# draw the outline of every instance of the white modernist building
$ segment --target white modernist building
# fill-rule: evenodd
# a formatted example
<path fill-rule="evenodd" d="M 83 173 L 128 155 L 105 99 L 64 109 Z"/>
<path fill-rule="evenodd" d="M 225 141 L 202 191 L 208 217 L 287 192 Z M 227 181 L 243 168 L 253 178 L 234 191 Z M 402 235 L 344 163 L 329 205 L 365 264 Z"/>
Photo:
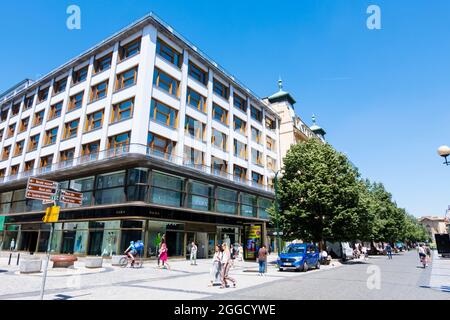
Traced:
<path fill-rule="evenodd" d="M 40 222 L 44 208 L 40 201 L 25 199 L 25 186 L 29 176 L 59 181 L 62 186 L 84 192 L 83 207 L 64 205 L 52 244 L 54 251 L 84 255 L 113 254 L 121 251 L 132 240 L 144 239 L 146 243 L 146 256 L 155 255 L 151 242 L 160 234 L 166 234 L 171 255 L 182 256 L 188 253 L 187 243 L 195 239 L 204 249 L 199 256 L 209 256 L 214 250 L 214 244 L 222 241 L 247 242 L 246 258 L 253 259 L 255 245 L 264 241 L 269 217 L 267 211 L 274 198 L 272 179 L 281 166 L 279 137 L 280 117 L 269 101 L 261 99 L 156 16 L 151 13 L 36 81 L 26 80 L 0 96 L 0 206 L 6 218 L 3 234 L 5 246 L 14 237 L 19 250 L 44 251 L 49 239 L 48 227 Z"/>

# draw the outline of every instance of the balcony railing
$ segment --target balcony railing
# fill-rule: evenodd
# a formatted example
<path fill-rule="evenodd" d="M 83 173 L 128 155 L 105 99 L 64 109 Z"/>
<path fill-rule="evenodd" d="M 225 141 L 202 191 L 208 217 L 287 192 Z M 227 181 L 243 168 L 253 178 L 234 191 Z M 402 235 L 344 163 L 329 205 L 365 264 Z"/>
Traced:
<path fill-rule="evenodd" d="M 248 186 L 269 192 L 273 192 L 273 188 L 269 186 L 263 185 L 251 180 L 244 179 L 239 176 L 236 176 L 222 170 L 204 165 L 194 163 L 181 157 L 155 150 L 145 145 L 137 144 L 129 144 L 118 147 L 105 150 L 76 158 L 63 161 L 46 166 L 18 173 L 0 178 L 0 183 L 5 183 L 27 178 L 31 177 L 35 177 L 49 173 L 56 172 L 104 160 L 109 160 L 121 158 L 133 154 L 138 154 L 145 155 L 150 158 L 154 158 L 172 163 L 176 165 L 186 167 L 211 175 L 232 181 L 238 184 Z"/>

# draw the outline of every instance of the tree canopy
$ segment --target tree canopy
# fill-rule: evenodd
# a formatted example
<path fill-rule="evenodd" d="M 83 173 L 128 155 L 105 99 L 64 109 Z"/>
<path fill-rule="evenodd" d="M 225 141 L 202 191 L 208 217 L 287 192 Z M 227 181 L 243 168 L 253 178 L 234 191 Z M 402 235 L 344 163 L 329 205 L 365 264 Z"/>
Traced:
<path fill-rule="evenodd" d="M 284 174 L 279 180 L 277 196 L 279 203 L 279 216 L 272 210 L 274 219 L 279 218 L 279 223 L 284 232 L 285 240 L 300 239 L 316 242 L 327 240 L 332 241 L 352 241 L 356 240 L 393 242 L 398 241 L 424 241 L 428 239 L 428 235 L 415 218 L 407 214 L 406 210 L 397 207 L 390 194 L 381 183 L 373 183 L 366 179 L 361 179 L 358 169 L 352 165 L 345 155 L 335 150 L 331 145 L 322 143 L 316 139 L 311 139 L 304 143 L 293 145 L 284 159 Z"/>

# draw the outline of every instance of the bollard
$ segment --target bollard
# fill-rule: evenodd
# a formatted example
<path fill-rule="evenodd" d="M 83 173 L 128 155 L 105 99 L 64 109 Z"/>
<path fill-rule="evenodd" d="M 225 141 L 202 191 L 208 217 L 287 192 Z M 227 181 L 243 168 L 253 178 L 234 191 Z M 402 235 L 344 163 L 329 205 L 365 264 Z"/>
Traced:
<path fill-rule="evenodd" d="M 8 265 L 10 265 L 12 256 L 12 253 L 10 253 Z"/>
<path fill-rule="evenodd" d="M 20 253 L 18 253 L 17 260 L 16 266 L 17 265 L 18 267 L 20 258 Z"/>

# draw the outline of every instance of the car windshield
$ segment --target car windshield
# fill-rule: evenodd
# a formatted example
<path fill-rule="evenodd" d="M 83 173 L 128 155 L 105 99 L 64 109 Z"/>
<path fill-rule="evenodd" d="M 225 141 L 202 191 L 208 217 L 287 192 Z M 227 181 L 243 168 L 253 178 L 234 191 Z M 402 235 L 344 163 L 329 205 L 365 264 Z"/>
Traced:
<path fill-rule="evenodd" d="M 305 252 L 305 248 L 304 247 L 296 246 L 289 246 L 283 250 L 283 253 L 296 254 L 303 253 Z"/>

